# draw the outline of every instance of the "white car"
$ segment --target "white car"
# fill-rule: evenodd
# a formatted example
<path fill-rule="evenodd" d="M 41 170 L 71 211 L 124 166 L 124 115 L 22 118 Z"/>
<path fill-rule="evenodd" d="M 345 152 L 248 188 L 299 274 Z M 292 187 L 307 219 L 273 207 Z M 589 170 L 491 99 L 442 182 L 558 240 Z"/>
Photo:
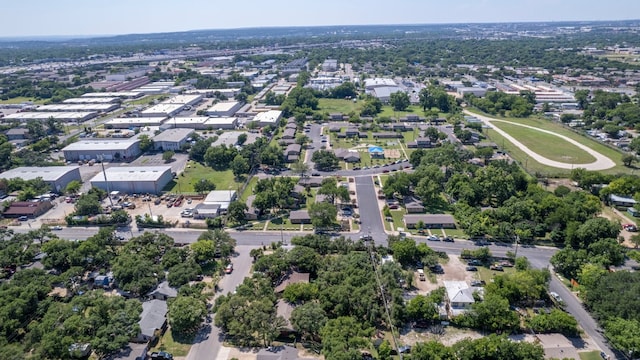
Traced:
<path fill-rule="evenodd" d="M 53 225 L 52 230 L 62 230 L 62 226 L 56 225 L 58 226 L 54 226 Z"/>

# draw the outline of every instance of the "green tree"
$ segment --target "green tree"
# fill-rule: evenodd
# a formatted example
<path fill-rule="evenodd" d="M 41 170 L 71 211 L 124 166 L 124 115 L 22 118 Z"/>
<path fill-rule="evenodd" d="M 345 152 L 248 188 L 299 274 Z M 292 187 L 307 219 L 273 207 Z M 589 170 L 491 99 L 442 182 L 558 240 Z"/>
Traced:
<path fill-rule="evenodd" d="M 216 189 L 215 185 L 211 180 L 203 178 L 194 183 L 193 186 L 194 189 L 197 193 L 202 194 L 202 193 L 212 191 Z"/>
<path fill-rule="evenodd" d="M 245 224 L 247 221 L 246 217 L 246 213 L 248 209 L 247 205 L 241 201 L 234 201 L 229 204 L 227 211 L 227 215 L 229 219 L 239 224 Z"/>
<path fill-rule="evenodd" d="M 250 168 L 248 161 L 242 156 L 239 154 L 235 156 L 230 165 L 230 167 L 236 179 L 239 179 L 243 174 L 247 174 L 249 172 Z"/>
<path fill-rule="evenodd" d="M 67 185 L 65 189 L 65 193 L 75 195 L 73 194 L 77 194 L 80 191 L 81 187 L 81 183 L 77 180 L 71 180 Z"/>
<path fill-rule="evenodd" d="M 139 147 L 142 152 L 147 152 L 153 150 L 154 146 L 154 141 L 147 135 L 143 134 L 138 137 L 139 143 Z"/>
<path fill-rule="evenodd" d="M 163 152 L 162 159 L 167 163 L 172 161 L 175 154 L 175 152 L 170 150 Z"/>
<path fill-rule="evenodd" d="M 389 102 L 391 106 L 392 106 L 394 111 L 404 111 L 408 108 L 410 104 L 410 100 L 408 95 L 404 92 L 398 91 L 399 92 L 392 93 L 390 96 Z"/>
<path fill-rule="evenodd" d="M 248 135 L 246 133 L 243 133 L 239 134 L 236 142 L 238 145 L 242 145 L 247 141 Z"/>
<path fill-rule="evenodd" d="M 216 248 L 215 244 L 213 240 L 204 239 L 200 239 L 194 243 L 190 247 L 192 252 L 195 260 L 200 263 L 204 263 L 208 262 L 213 261 L 216 253 Z"/>
<path fill-rule="evenodd" d="M 198 237 L 198 241 L 203 240 L 209 240 L 213 241 L 216 249 L 216 253 L 223 257 L 228 257 L 235 252 L 236 240 L 232 238 L 229 234 L 222 230 L 217 229 L 215 230 L 211 230 L 204 232 Z"/>
<path fill-rule="evenodd" d="M 178 297 L 169 302 L 168 313 L 168 319 L 173 331 L 178 334 L 192 334 L 199 328 L 207 314 L 207 309 L 205 303 L 199 299 L 188 296 L 178 296 Z"/>
<path fill-rule="evenodd" d="M 318 203 L 314 203 L 310 205 L 308 210 L 311 221 L 313 225 L 316 229 L 325 229 L 332 228 L 336 222 L 337 210 L 335 206 L 331 204 L 323 202 Z"/>
<path fill-rule="evenodd" d="M 321 329 L 322 329 L 328 320 L 325 312 L 320 304 L 314 302 L 310 302 L 294 308 L 291 314 L 291 323 L 294 330 L 301 334 L 303 338 L 310 339 L 317 339 Z"/>
<path fill-rule="evenodd" d="M 315 152 L 314 152 L 311 159 L 315 164 L 316 169 L 323 171 L 331 171 L 339 166 L 339 160 L 333 152 L 325 150 L 320 150 Z"/>

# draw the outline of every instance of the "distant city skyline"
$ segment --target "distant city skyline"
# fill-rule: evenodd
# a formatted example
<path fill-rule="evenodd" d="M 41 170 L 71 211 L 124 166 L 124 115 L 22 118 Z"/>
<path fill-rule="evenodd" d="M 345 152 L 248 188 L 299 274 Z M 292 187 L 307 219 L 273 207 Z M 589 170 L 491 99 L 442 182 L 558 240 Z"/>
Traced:
<path fill-rule="evenodd" d="M 259 1 L 247 0 L 238 2 L 202 0 L 183 0 L 179 1 L 163 0 L 127 0 L 88 1 L 76 0 L 24 0 L 20 1 L 8 1 L 2 6 L 3 18 L 0 24 L 0 38 L 16 37 L 114 35 L 121 34 L 173 32 L 194 30 L 269 27 L 306 26 L 464 23 L 513 22 L 527 22 L 629 20 L 640 18 L 640 0 L 614 0 L 608 1 L 576 0 L 396 0 L 392 2 L 377 0 L 325 0 L 321 2 L 284 0 Z"/>

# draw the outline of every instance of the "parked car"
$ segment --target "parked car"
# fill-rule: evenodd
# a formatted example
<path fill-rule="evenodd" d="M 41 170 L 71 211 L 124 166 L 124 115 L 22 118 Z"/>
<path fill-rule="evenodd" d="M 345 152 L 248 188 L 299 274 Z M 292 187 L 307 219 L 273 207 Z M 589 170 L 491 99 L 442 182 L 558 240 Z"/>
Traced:
<path fill-rule="evenodd" d="M 152 352 L 150 357 L 151 357 L 152 360 L 173 360 L 173 358 L 172 354 L 162 351 L 158 352 Z"/>
<path fill-rule="evenodd" d="M 467 266 L 466 269 L 466 271 L 478 271 L 477 267 L 473 266 Z"/>
<path fill-rule="evenodd" d="M 440 241 L 440 238 L 436 235 L 429 235 L 428 237 L 427 235 L 427 240 L 432 241 Z"/>
<path fill-rule="evenodd" d="M 18 220 L 21 221 L 27 221 L 28 219 L 28 217 L 26 216 L 22 216 L 18 217 Z"/>
<path fill-rule="evenodd" d="M 471 282 L 471 286 L 476 287 L 482 286 L 486 285 L 486 282 L 483 280 L 472 280 Z"/>
<path fill-rule="evenodd" d="M 231 274 L 233 271 L 233 265 L 234 264 L 230 263 L 225 267 L 225 273 L 227 274 Z"/>
<path fill-rule="evenodd" d="M 454 242 L 454 241 L 453 237 L 449 236 L 447 236 L 442 239 L 445 242 Z"/>
<path fill-rule="evenodd" d="M 55 226 L 54 226 L 50 229 L 55 230 L 62 230 L 62 226 L 57 225 Z"/>
<path fill-rule="evenodd" d="M 494 264 L 490 266 L 490 270 L 499 271 L 504 271 L 503 267 L 502 266 L 497 264 Z"/>
<path fill-rule="evenodd" d="M 630 232 L 637 232 L 638 230 L 637 226 L 633 224 L 626 224 L 622 225 L 623 229 Z"/>

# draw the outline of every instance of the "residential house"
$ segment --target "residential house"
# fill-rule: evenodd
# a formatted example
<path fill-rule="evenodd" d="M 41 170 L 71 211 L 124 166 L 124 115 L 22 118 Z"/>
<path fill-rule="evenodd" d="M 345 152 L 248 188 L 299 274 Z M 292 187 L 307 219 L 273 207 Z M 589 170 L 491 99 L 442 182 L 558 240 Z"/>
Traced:
<path fill-rule="evenodd" d="M 28 139 L 29 137 L 29 130 L 26 128 L 11 128 L 5 132 L 5 134 L 8 140 L 21 140 Z"/>
<path fill-rule="evenodd" d="M 416 199 L 411 199 L 410 201 L 405 203 L 405 206 L 407 213 L 423 213 L 425 212 L 425 208 L 422 203 L 422 202 Z"/>
<path fill-rule="evenodd" d="M 167 325 L 166 315 L 168 311 L 167 301 L 155 299 L 141 303 L 143 309 L 141 314 L 139 323 L 140 331 L 136 337 L 131 341 L 139 343 L 147 343 L 151 342 L 162 335 L 166 329 Z"/>
<path fill-rule="evenodd" d="M 279 299 L 276 304 L 276 315 L 282 317 L 285 321 L 285 325 L 280 328 L 280 335 L 286 335 L 294 332 L 290 319 L 294 306 L 290 303 L 283 299 Z"/>
<path fill-rule="evenodd" d="M 609 197 L 610 204 L 614 206 L 621 207 L 627 207 L 627 208 L 635 206 L 637 202 L 631 197 L 611 194 Z"/>
<path fill-rule="evenodd" d="M 280 138 L 285 139 L 295 139 L 296 129 L 286 128 L 283 133 L 282 137 Z"/>
<path fill-rule="evenodd" d="M 294 271 L 287 274 L 282 281 L 274 290 L 276 294 L 283 292 L 287 286 L 291 284 L 302 283 L 309 283 L 310 279 L 310 273 L 302 273 Z"/>
<path fill-rule="evenodd" d="M 446 291 L 446 296 L 445 301 L 451 316 L 456 316 L 465 312 L 471 308 L 471 306 L 475 301 L 473 294 L 477 289 L 469 287 L 467 283 L 463 281 L 443 281 Z"/>
<path fill-rule="evenodd" d="M 257 220 L 259 216 L 259 211 L 253 206 L 253 202 L 254 202 L 256 196 L 255 195 L 251 195 L 247 197 L 246 204 L 248 209 L 245 212 L 245 219 L 248 220 Z"/>
<path fill-rule="evenodd" d="M 352 127 L 350 127 L 346 129 L 345 133 L 346 137 L 359 137 L 359 132 L 358 128 Z"/>
<path fill-rule="evenodd" d="M 9 208 L 4 211 L 3 216 L 7 218 L 18 218 L 24 216 L 33 219 L 43 214 L 53 207 L 52 203 L 49 201 L 38 201 L 34 202 L 30 201 L 15 201 L 10 204 Z"/>
<path fill-rule="evenodd" d="M 343 121 L 345 116 L 341 113 L 333 113 L 329 115 L 331 121 Z"/>
<path fill-rule="evenodd" d="M 177 297 L 177 289 L 170 287 L 168 281 L 164 281 L 159 283 L 156 289 L 147 294 L 147 298 L 151 299 L 166 300 Z"/>
<path fill-rule="evenodd" d="M 408 214 L 402 217 L 406 227 L 411 229 L 415 229 L 420 221 L 424 224 L 424 228 L 455 228 L 455 220 L 453 216 L 448 214 Z"/>
<path fill-rule="evenodd" d="M 284 152 L 285 157 L 287 162 L 292 163 L 292 162 L 296 162 L 299 158 L 302 148 L 300 144 L 295 144 L 295 143 L 287 146 Z"/>
<path fill-rule="evenodd" d="M 337 157 L 342 160 L 346 162 L 351 162 L 351 163 L 360 161 L 360 155 L 358 151 L 352 151 L 344 149 L 335 149 L 334 152 Z"/>
<path fill-rule="evenodd" d="M 407 145 L 408 148 L 431 148 L 432 146 L 431 140 L 429 138 L 421 137 L 419 138 L 418 138 L 414 141 L 408 142 Z"/>
<path fill-rule="evenodd" d="M 300 178 L 298 182 L 299 185 L 306 187 L 320 187 L 322 183 L 322 177 L 307 177 L 303 178 Z"/>
<path fill-rule="evenodd" d="M 297 210 L 295 211 L 291 211 L 289 215 L 290 222 L 293 224 L 310 224 L 311 220 L 309 214 L 307 210 Z"/>

